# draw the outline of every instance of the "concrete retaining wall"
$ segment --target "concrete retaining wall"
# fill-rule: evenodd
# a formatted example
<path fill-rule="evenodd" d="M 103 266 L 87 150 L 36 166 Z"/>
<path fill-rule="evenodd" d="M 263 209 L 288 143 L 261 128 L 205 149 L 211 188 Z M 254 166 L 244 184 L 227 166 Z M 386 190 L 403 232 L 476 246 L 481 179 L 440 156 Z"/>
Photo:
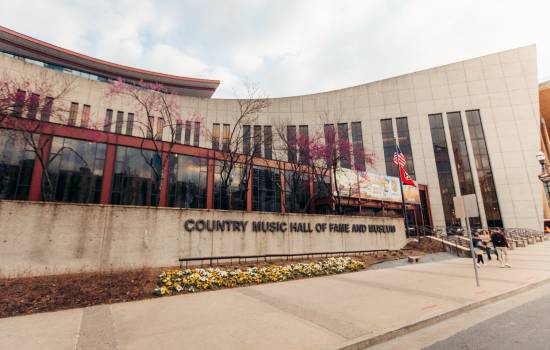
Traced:
<path fill-rule="evenodd" d="M 252 213 L 228 211 L 68 204 L 12 201 L 0 201 L 0 277 L 17 277 L 79 272 L 153 267 L 176 266 L 180 257 L 292 253 L 381 249 L 399 249 L 406 243 L 402 219 L 388 218 L 287 214 Z M 317 223 L 338 224 L 395 225 L 395 233 L 355 232 L 330 232 L 328 228 L 325 232 L 252 232 L 252 221 L 267 221 L 292 223 L 303 222 L 310 223 L 313 228 Z M 194 231 L 190 232 L 184 229 L 184 222 L 189 219 L 216 220 L 236 220 L 249 222 L 245 232 Z"/>

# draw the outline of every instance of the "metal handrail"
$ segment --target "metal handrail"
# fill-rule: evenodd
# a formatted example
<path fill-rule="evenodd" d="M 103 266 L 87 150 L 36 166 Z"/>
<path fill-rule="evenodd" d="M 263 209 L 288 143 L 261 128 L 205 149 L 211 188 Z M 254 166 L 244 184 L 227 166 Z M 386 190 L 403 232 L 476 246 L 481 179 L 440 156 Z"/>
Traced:
<path fill-rule="evenodd" d="M 181 268 L 185 262 L 185 267 L 187 267 L 189 262 L 196 261 L 200 261 L 202 266 L 203 261 L 209 261 L 209 266 L 213 265 L 214 260 L 218 266 L 219 264 L 219 260 L 228 260 L 231 264 L 235 259 L 239 264 L 244 261 L 245 262 L 250 259 L 256 259 L 256 263 L 262 260 L 265 262 L 271 261 L 275 258 L 280 258 L 288 260 L 298 257 L 307 258 L 319 256 L 329 257 L 330 256 L 361 255 L 367 255 L 384 252 L 395 252 L 400 250 L 378 249 L 376 250 L 364 250 L 348 251 L 326 252 L 301 253 L 283 254 L 246 255 L 216 256 L 203 257 L 181 258 L 178 259 Z M 408 248 L 403 248 L 402 250 L 411 250 Z"/>

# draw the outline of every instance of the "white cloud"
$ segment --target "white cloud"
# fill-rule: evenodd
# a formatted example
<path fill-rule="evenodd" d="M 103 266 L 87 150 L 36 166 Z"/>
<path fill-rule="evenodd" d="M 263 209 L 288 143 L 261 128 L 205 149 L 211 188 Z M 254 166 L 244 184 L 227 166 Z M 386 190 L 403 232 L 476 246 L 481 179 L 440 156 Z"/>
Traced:
<path fill-rule="evenodd" d="M 337 2 L 328 0 L 232 1 L 176 1 L 128 0 L 113 2 L 105 0 L 87 1 L 26 1 L 24 7 L 19 0 L 5 0 L 0 3 L 0 24 L 21 32 L 64 47 L 118 63 L 180 75 L 218 79 L 223 82 L 216 93 L 216 97 L 232 97 L 247 78 L 260 84 L 269 96 L 295 95 L 345 87 L 532 43 L 538 46 L 540 77 L 550 76 L 550 43 L 547 38 L 546 17 L 550 10 L 550 3 L 540 1 L 474 0 L 457 1 L 431 0 L 406 1 L 384 0 L 359 1 L 343 0 Z"/>

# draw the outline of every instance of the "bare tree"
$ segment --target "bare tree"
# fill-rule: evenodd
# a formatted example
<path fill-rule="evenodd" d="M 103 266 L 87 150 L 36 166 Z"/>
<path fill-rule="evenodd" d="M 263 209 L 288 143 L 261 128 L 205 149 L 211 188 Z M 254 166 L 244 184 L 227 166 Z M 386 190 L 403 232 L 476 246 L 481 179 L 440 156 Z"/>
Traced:
<path fill-rule="evenodd" d="M 257 123 L 259 114 L 270 106 L 270 101 L 263 96 L 257 84 L 245 83 L 245 97 L 236 99 L 237 107 L 235 115 L 227 121 L 228 127 L 224 126 L 222 130 L 206 127 L 205 132 L 208 140 L 212 143 L 214 149 L 220 149 L 213 155 L 216 162 L 216 173 L 219 177 L 220 205 L 223 209 L 245 209 L 243 208 L 235 208 L 237 204 L 233 202 L 231 187 L 239 187 L 240 199 L 245 204 L 255 158 L 259 157 L 261 153 L 261 134 L 253 133 L 253 128 Z"/>
<path fill-rule="evenodd" d="M 163 183 L 163 175 L 165 168 L 170 166 L 170 155 L 175 144 L 180 142 L 184 125 L 184 121 L 182 116 L 179 96 L 171 94 L 170 90 L 159 83 L 150 83 L 141 81 L 135 84 L 130 84 L 120 78 L 108 87 L 107 98 L 119 96 L 128 98 L 134 104 L 136 117 L 133 121 L 133 130 L 140 138 L 140 152 L 145 162 L 151 169 L 155 183 L 158 184 L 158 191 L 161 192 Z M 191 115 L 185 122 L 202 128 L 204 124 L 201 115 Z M 119 121 L 110 122 L 116 125 Z"/>
<path fill-rule="evenodd" d="M 45 122 L 67 123 L 70 117 L 65 98 L 72 89 L 75 79 L 69 76 L 55 77 L 49 72 L 44 72 L 34 77 L 18 76 L 4 72 L 0 77 L 0 125 L 3 129 L 9 143 L 21 146 L 27 151 L 31 151 L 40 164 L 43 170 L 41 192 L 42 199 L 47 201 L 54 200 L 54 186 L 49 165 L 65 152 L 72 152 L 76 158 L 85 163 L 85 161 L 79 153 L 71 147 L 65 146 L 59 148 L 52 152 L 50 148 L 52 137 L 40 137 L 41 130 Z"/>
<path fill-rule="evenodd" d="M 374 161 L 374 154 L 367 154 L 361 145 L 355 145 L 346 138 L 338 137 L 334 124 L 337 118 L 330 118 L 327 112 L 319 115 L 320 125 L 328 125 L 323 129 L 317 129 L 310 135 L 292 135 L 288 133 L 288 121 L 279 123 L 276 127 L 276 132 L 280 140 L 280 152 L 288 154 L 287 177 L 286 189 L 288 193 L 286 207 L 291 210 L 295 210 L 300 194 L 299 192 L 307 178 L 312 175 L 315 185 L 315 189 L 307 202 L 299 211 L 303 212 L 307 210 L 311 202 L 325 202 L 330 212 L 338 214 L 343 214 L 342 199 L 346 193 L 349 197 L 355 188 L 354 184 L 347 183 L 344 187 L 338 182 L 345 164 L 350 166 L 350 172 L 357 173 L 365 170 L 363 164 L 372 165 Z M 351 165 L 352 154 L 356 161 Z"/>

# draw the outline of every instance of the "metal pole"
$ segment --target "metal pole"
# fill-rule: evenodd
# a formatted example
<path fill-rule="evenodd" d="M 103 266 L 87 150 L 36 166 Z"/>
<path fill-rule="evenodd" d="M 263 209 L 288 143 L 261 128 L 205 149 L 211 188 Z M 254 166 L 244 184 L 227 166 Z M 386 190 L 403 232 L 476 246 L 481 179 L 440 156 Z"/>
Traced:
<path fill-rule="evenodd" d="M 469 221 L 469 217 L 465 217 L 467 233 L 469 238 L 470 244 L 471 253 L 472 257 L 475 275 L 476 282 L 476 286 L 479 287 L 480 286 L 478 272 L 477 267 L 476 256 L 474 250 L 470 228 Z"/>
<path fill-rule="evenodd" d="M 398 164 L 398 176 L 400 185 L 402 204 L 402 210 L 404 218 L 404 222 L 406 237 L 409 237 L 408 227 L 407 218 L 406 208 L 404 196 L 403 186 L 401 176 L 400 167 Z M 397 142 L 395 137 L 393 138 L 394 144 L 394 150 L 397 151 Z"/>

